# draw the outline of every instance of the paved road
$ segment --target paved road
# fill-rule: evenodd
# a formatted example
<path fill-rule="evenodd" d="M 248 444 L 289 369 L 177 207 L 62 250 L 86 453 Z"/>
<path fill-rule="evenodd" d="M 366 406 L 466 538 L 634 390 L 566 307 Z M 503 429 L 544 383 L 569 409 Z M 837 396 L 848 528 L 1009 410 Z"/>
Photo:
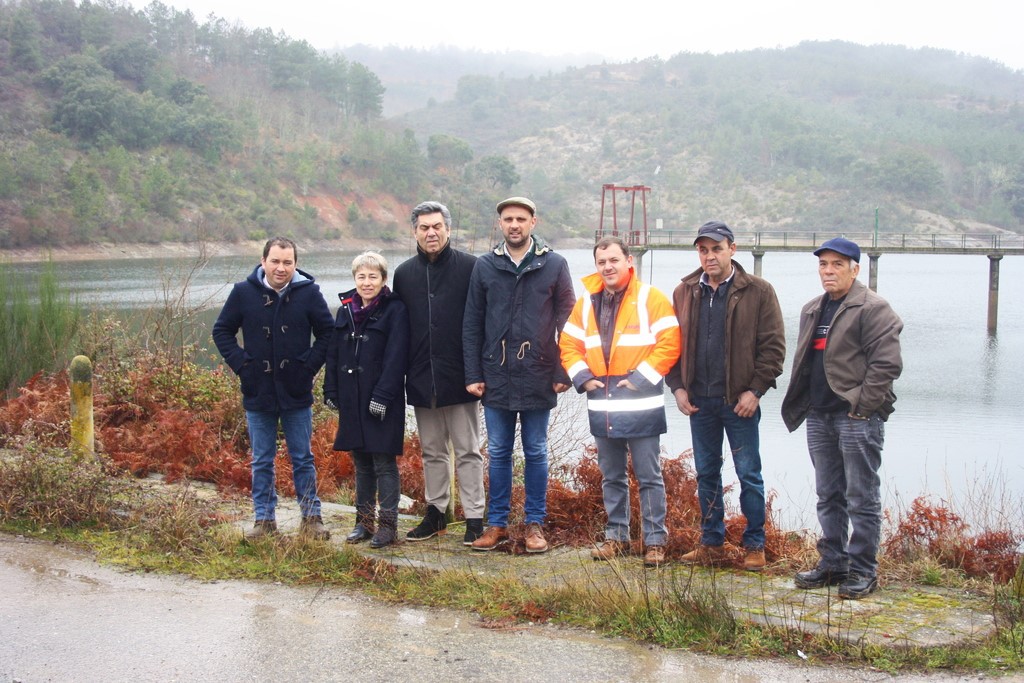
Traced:
<path fill-rule="evenodd" d="M 891 678 L 877 672 L 723 659 L 642 646 L 549 625 L 500 630 L 486 629 L 473 614 L 381 604 L 357 593 L 333 588 L 295 587 L 239 581 L 204 583 L 181 577 L 126 573 L 95 563 L 86 553 L 0 534 L 0 682 L 76 681 L 361 681 L 558 681 L 727 681 L 735 683 L 762 681 L 883 681 Z M 954 678 L 915 676 L 902 681 L 950 681 Z"/>

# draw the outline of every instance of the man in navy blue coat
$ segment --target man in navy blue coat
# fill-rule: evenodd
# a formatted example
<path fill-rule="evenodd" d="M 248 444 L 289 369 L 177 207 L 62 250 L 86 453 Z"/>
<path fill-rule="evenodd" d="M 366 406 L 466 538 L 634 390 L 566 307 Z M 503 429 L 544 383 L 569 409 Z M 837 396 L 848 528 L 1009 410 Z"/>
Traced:
<path fill-rule="evenodd" d="M 478 259 L 472 274 L 464 316 L 463 339 L 466 391 L 482 398 L 488 438 L 489 483 L 488 528 L 472 545 L 473 550 L 490 551 L 507 542 L 513 474 L 513 448 L 518 420 L 524 456 L 524 512 L 526 552 L 545 553 L 549 546 L 542 529 L 546 516 L 546 498 L 548 478 L 547 435 L 550 412 L 557 404 L 557 395 L 572 386 L 569 377 L 561 364 L 557 338 L 574 306 L 575 296 L 567 262 L 532 232 L 537 223 L 535 202 L 525 197 L 510 197 L 496 206 L 504 241 Z"/>
<path fill-rule="evenodd" d="M 252 449 L 252 495 L 255 512 L 255 525 L 245 536 L 251 540 L 276 533 L 276 496 L 274 467 L 279 423 L 284 435 L 292 465 L 293 479 L 302 516 L 300 532 L 318 539 L 328 539 L 329 534 L 323 524 L 311 445 L 312 427 L 313 379 L 324 363 L 334 320 L 314 278 L 297 268 L 297 249 L 293 241 L 282 237 L 273 237 L 264 245 L 262 261 L 246 280 L 235 284 L 213 328 L 212 336 L 225 362 L 239 377 Z M 242 333 L 242 346 L 236 336 L 240 329 Z"/>

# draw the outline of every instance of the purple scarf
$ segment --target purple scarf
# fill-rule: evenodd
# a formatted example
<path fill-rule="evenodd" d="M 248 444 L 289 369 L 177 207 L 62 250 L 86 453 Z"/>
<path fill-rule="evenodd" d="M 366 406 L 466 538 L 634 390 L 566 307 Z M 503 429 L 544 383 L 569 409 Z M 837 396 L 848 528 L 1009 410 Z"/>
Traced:
<path fill-rule="evenodd" d="M 374 299 L 368 305 L 363 306 L 361 297 L 357 293 L 351 297 L 350 305 L 353 317 L 353 321 L 357 329 L 361 329 L 372 312 L 380 306 L 382 299 L 390 295 L 390 289 L 385 285 Z"/>

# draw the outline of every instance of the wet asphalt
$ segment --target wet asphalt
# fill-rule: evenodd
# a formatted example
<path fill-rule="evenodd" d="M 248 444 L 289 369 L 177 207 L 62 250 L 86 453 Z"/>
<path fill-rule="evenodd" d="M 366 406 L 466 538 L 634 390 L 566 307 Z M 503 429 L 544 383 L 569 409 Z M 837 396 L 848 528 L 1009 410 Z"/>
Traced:
<path fill-rule="evenodd" d="M 201 582 L 187 577 L 131 573 L 97 563 L 84 551 L 8 535 L 0 535 L 0 682 L 73 681 L 429 681 L 709 681 L 716 682 L 893 680 L 881 672 L 745 659 L 727 659 L 634 644 L 578 630 L 546 625 L 488 628 L 475 614 L 386 604 L 345 589 L 239 581 Z M 903 681 L 967 681 L 949 676 L 900 676 Z"/>

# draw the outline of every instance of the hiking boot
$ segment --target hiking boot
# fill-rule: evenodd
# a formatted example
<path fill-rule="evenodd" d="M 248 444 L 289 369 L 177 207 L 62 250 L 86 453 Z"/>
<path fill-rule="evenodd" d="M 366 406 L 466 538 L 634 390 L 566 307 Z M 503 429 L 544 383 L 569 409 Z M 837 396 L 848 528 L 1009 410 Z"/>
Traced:
<path fill-rule="evenodd" d="M 710 546 L 701 544 L 693 550 L 683 555 L 680 559 L 681 562 L 688 564 L 697 564 L 707 566 L 716 566 L 724 563 L 728 561 L 728 555 L 723 545 L 715 546 Z"/>
<path fill-rule="evenodd" d="M 351 533 L 346 537 L 345 542 L 351 544 L 359 543 L 369 539 L 373 536 L 373 528 L 367 528 L 363 523 L 357 523 Z"/>
<path fill-rule="evenodd" d="M 373 549 L 379 549 L 396 543 L 398 539 L 397 532 L 397 512 L 393 511 L 387 511 L 381 510 L 379 517 L 379 525 L 377 530 L 370 541 L 369 547 Z"/>
<path fill-rule="evenodd" d="M 846 580 L 841 583 L 838 590 L 838 596 L 842 599 L 860 599 L 866 597 L 877 590 L 878 586 L 876 577 L 863 576 L 856 574 L 849 574 Z"/>
<path fill-rule="evenodd" d="M 540 524 L 536 523 L 532 523 L 527 525 L 525 540 L 526 552 L 531 553 L 541 553 L 545 552 L 550 548 L 545 538 Z"/>
<path fill-rule="evenodd" d="M 591 557 L 595 560 L 606 561 L 618 556 L 627 554 L 629 550 L 629 544 L 626 542 L 610 540 L 606 540 L 602 544 L 591 550 Z"/>
<path fill-rule="evenodd" d="M 845 582 L 848 577 L 848 571 L 844 570 L 836 570 L 825 568 L 819 566 L 804 572 L 798 572 L 794 578 L 794 583 L 797 588 L 802 589 L 815 589 L 827 586 L 839 585 Z"/>
<path fill-rule="evenodd" d="M 446 533 L 447 522 L 445 518 L 445 513 L 439 510 L 432 505 L 428 505 L 427 511 L 421 522 L 413 529 L 408 532 L 406 536 L 409 541 L 421 541 L 426 540 L 435 536 L 440 536 Z"/>
<path fill-rule="evenodd" d="M 272 520 L 256 520 L 252 528 L 244 533 L 244 538 L 248 541 L 256 541 L 268 537 L 277 535 L 278 531 L 276 521 Z"/>
<path fill-rule="evenodd" d="M 320 515 L 312 515 L 307 517 L 303 517 L 300 523 L 299 531 L 300 535 L 316 540 L 326 541 L 330 539 L 330 534 L 324 524 Z"/>
<path fill-rule="evenodd" d="M 489 551 L 495 549 L 508 541 L 508 533 L 506 527 L 488 526 L 480 538 L 474 541 L 471 546 L 474 551 Z"/>
<path fill-rule="evenodd" d="M 483 526 L 482 519 L 478 518 L 471 519 L 466 519 L 466 529 L 463 541 L 463 545 L 470 546 L 483 535 Z"/>
<path fill-rule="evenodd" d="M 763 549 L 747 549 L 743 561 L 743 568 L 748 571 L 762 571 L 766 565 L 766 559 L 764 550 Z"/>
<path fill-rule="evenodd" d="M 648 547 L 643 560 L 644 567 L 660 567 L 666 563 L 666 552 L 664 546 L 657 545 L 653 545 Z"/>

